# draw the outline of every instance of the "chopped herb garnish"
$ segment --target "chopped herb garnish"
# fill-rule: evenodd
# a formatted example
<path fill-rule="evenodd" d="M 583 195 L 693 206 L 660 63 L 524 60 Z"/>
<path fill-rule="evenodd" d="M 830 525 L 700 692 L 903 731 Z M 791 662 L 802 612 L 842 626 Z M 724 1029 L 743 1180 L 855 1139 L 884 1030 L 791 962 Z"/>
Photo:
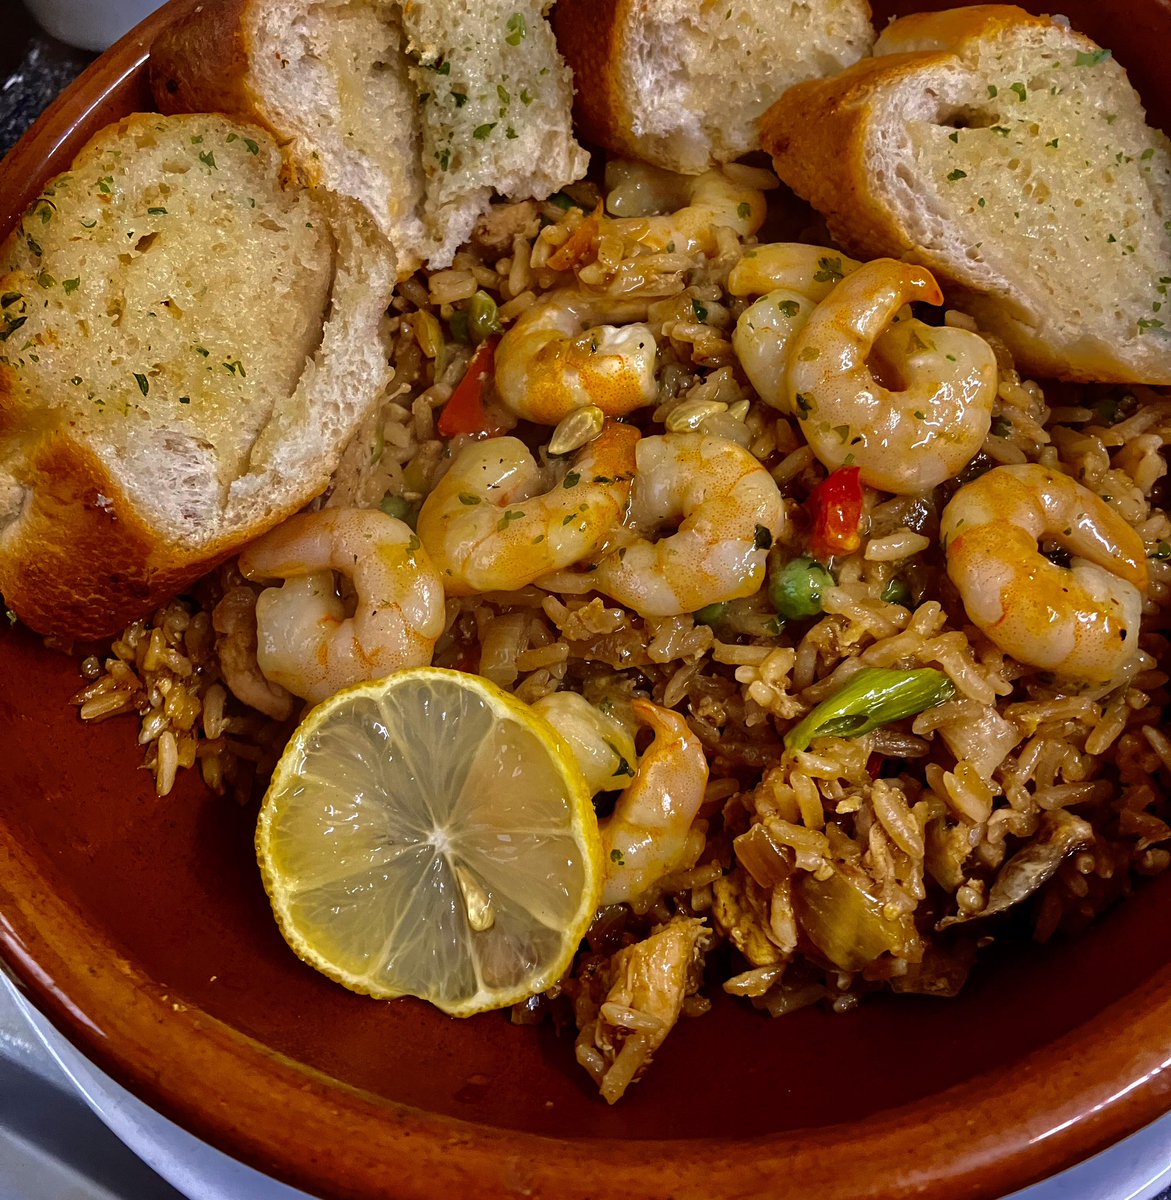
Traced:
<path fill-rule="evenodd" d="M 41 271 L 37 277 L 37 282 L 40 287 L 46 289 L 52 288 L 56 285 L 56 281 L 54 277 L 46 271 Z"/>
<path fill-rule="evenodd" d="M 999 125 L 990 126 L 992 132 L 1003 137 L 1007 137 L 1010 132 L 1009 128 Z"/>
<path fill-rule="evenodd" d="M 99 179 L 98 184 L 99 191 L 104 194 L 110 194 L 112 191 L 112 176 L 107 176 Z"/>
<path fill-rule="evenodd" d="M 580 472 L 572 471 L 567 473 L 563 480 L 562 487 L 567 490 L 577 486 L 581 478 Z"/>
<path fill-rule="evenodd" d="M 506 510 L 497 525 L 499 531 L 506 529 L 509 524 L 522 518 L 526 515 L 523 511 L 517 510 Z M 573 520 L 573 515 L 569 518 Z"/>
<path fill-rule="evenodd" d="M 198 156 L 201 161 L 210 169 L 218 169 L 214 156 L 214 152 L 210 150 L 205 152 L 201 152 Z"/>
<path fill-rule="evenodd" d="M 525 17 L 522 13 L 516 12 L 511 15 L 506 23 L 506 35 L 505 40 L 508 45 L 517 46 L 523 41 L 527 34 L 527 22 Z"/>
<path fill-rule="evenodd" d="M 1026 85 L 1022 82 L 1016 82 L 1011 85 L 1010 90 L 1016 94 L 1020 102 L 1024 102 L 1027 98 L 1027 92 Z"/>
<path fill-rule="evenodd" d="M 1076 57 L 1074 66 L 1095 66 L 1109 59 L 1112 55 L 1112 51 L 1106 48 L 1102 48 L 1091 52 L 1079 52 Z"/>
<path fill-rule="evenodd" d="M 462 108 L 466 103 L 468 98 L 465 93 L 452 91 L 451 94 L 457 108 Z"/>
<path fill-rule="evenodd" d="M 478 505 L 482 502 L 481 498 L 471 493 L 463 492 L 458 495 L 459 502 L 466 506 L 473 506 Z"/>
<path fill-rule="evenodd" d="M 180 396 L 178 402 L 182 405 L 186 405 L 190 404 L 190 397 L 185 395 L 184 396 Z"/>
<path fill-rule="evenodd" d="M 232 374 L 238 374 L 242 377 L 246 377 L 246 372 L 239 360 L 234 360 L 230 362 L 223 362 L 222 366 Z"/>
<path fill-rule="evenodd" d="M 995 98 L 998 94 L 998 89 L 996 85 L 988 85 L 987 90 L 989 98 Z"/>
<path fill-rule="evenodd" d="M 1171 543 L 1160 540 L 1148 557 L 1160 561 L 1164 561 L 1171 558 Z"/>
<path fill-rule="evenodd" d="M 949 135 L 949 139 L 954 143 L 958 144 L 959 138 L 959 130 L 955 130 Z"/>
<path fill-rule="evenodd" d="M 480 125 L 473 130 L 473 137 L 477 140 L 486 140 L 496 126 L 498 122 L 491 122 Z"/>
<path fill-rule="evenodd" d="M 706 322 L 708 315 L 708 309 L 697 299 L 692 299 L 692 307 L 693 313 L 697 321 L 701 322 Z"/>
<path fill-rule="evenodd" d="M 1164 323 L 1161 319 L 1153 318 L 1140 318 L 1138 321 L 1138 326 L 1141 330 L 1145 331 L 1153 329 L 1162 329 L 1165 327 Z"/>
<path fill-rule="evenodd" d="M 967 173 L 958 168 L 950 172 L 946 177 L 949 182 L 954 182 L 967 177 Z"/>
<path fill-rule="evenodd" d="M 520 95 L 521 102 L 526 106 L 530 105 L 532 103 L 533 99 L 527 88 L 522 88 Z"/>
<path fill-rule="evenodd" d="M 134 377 L 141 393 L 145 396 L 149 393 L 149 382 L 145 374 L 138 373 L 134 373 Z"/>
<path fill-rule="evenodd" d="M 620 866 L 624 865 L 624 856 L 622 850 L 618 848 L 613 848 L 610 853 L 610 861 Z"/>
<path fill-rule="evenodd" d="M 750 203 L 743 201 L 738 204 L 737 211 L 738 217 L 742 220 L 746 220 L 750 217 L 752 209 Z"/>
<path fill-rule="evenodd" d="M 765 526 L 758 524 L 755 526 L 754 539 L 754 547 L 758 550 L 766 550 L 772 547 L 773 541 L 773 536 L 770 530 Z"/>
<path fill-rule="evenodd" d="M 797 393 L 795 399 L 801 415 L 806 416 L 811 412 L 814 406 L 812 401 L 806 393 Z"/>
<path fill-rule="evenodd" d="M 167 215 L 167 209 L 164 207 L 151 207 L 147 210 L 149 215 Z"/>
<path fill-rule="evenodd" d="M 799 302 L 789 299 L 785 299 L 778 303 L 778 309 L 783 316 L 790 319 L 796 316 L 800 309 Z"/>
<path fill-rule="evenodd" d="M 828 283 L 835 283 L 844 278 L 841 257 L 823 257 L 818 259 L 818 270 L 813 277 L 816 282 Z"/>
<path fill-rule="evenodd" d="M 1058 148 L 1059 144 L 1059 138 L 1055 138 L 1045 144 L 1047 148 Z"/>
<path fill-rule="evenodd" d="M 1148 160 L 1154 156 L 1155 151 L 1153 147 L 1148 147 L 1139 155 L 1140 161 L 1144 161 Z"/>

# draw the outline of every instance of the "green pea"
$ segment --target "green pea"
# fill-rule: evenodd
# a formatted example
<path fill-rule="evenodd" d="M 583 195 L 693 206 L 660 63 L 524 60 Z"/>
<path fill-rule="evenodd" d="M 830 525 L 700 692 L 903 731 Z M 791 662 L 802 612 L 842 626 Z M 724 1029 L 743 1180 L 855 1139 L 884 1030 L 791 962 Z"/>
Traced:
<path fill-rule="evenodd" d="M 788 619 L 800 619 L 814 616 L 822 612 L 822 594 L 826 588 L 833 585 L 833 578 L 823 566 L 810 556 L 802 556 L 786 561 L 775 559 L 770 563 L 768 575 L 768 596 L 776 612 Z"/>

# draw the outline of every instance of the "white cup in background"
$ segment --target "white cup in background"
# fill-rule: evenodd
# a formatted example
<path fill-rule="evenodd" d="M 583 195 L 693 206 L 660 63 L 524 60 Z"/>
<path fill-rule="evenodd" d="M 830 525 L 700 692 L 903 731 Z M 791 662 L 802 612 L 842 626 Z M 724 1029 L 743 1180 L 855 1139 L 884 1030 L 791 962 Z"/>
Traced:
<path fill-rule="evenodd" d="M 25 0 L 26 6 L 37 21 L 49 34 L 70 45 L 87 50 L 100 51 L 106 48 L 157 8 L 161 7 L 162 0 Z"/>

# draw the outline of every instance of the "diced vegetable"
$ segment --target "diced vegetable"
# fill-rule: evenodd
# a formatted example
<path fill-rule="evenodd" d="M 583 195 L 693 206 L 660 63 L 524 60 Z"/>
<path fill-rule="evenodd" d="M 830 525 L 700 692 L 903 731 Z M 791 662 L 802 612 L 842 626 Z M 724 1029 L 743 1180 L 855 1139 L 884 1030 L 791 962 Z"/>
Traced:
<path fill-rule="evenodd" d="M 694 613 L 694 618 L 697 623 L 711 626 L 717 624 L 726 617 L 728 610 L 728 603 L 714 603 L 705 606 Z"/>
<path fill-rule="evenodd" d="M 864 503 L 864 492 L 858 467 L 844 467 L 835 471 L 816 487 L 809 500 L 813 515 L 813 528 L 810 541 L 811 552 L 818 559 L 825 560 L 834 556 L 852 553 L 861 543 L 861 521 Z"/>
<path fill-rule="evenodd" d="M 822 881 L 813 875 L 803 875 L 793 889 L 793 907 L 802 929 L 819 951 L 833 964 L 847 971 L 860 970 L 887 952 L 900 957 L 918 949 L 918 941 L 910 914 L 901 914 L 891 918 L 881 900 L 869 892 L 865 877 L 844 864 L 837 864 L 830 876 Z"/>
<path fill-rule="evenodd" d="M 503 327 L 500 322 L 496 303 L 488 293 L 478 289 L 468 301 L 467 316 L 469 333 L 472 341 L 477 344 L 481 343 L 491 336 L 503 333 Z"/>
<path fill-rule="evenodd" d="M 495 347 L 500 338 L 493 336 L 482 342 L 473 356 L 466 373 L 442 411 L 438 421 L 439 432 L 446 438 L 459 434 L 483 434 L 494 435 L 502 431 L 490 417 L 484 404 L 483 395 L 485 381 L 493 374 Z"/>
<path fill-rule="evenodd" d="M 889 582 L 881 595 L 882 601 L 897 604 L 909 608 L 913 602 L 913 597 L 910 589 L 906 582 L 900 578 L 896 577 Z"/>
<path fill-rule="evenodd" d="M 944 673 L 935 669 L 897 670 L 882 668 L 863 668 L 835 694 L 817 706 L 785 736 L 785 747 L 792 752 L 805 750 L 815 737 L 856 737 L 893 722 L 921 712 L 945 702 L 955 695 L 955 687 Z"/>
<path fill-rule="evenodd" d="M 549 257 L 548 264 L 553 270 L 560 271 L 574 270 L 596 259 L 598 244 L 601 232 L 601 205 L 598 210 L 583 220 L 565 242 Z"/>
<path fill-rule="evenodd" d="M 413 528 L 418 515 L 416 507 L 401 496 L 393 495 L 386 495 L 380 503 L 379 508 L 387 515 L 403 521 Z"/>
<path fill-rule="evenodd" d="M 785 562 L 775 558 L 769 563 L 768 582 L 769 599 L 777 613 L 788 619 L 800 619 L 815 616 L 822 611 L 822 595 L 825 589 L 833 585 L 833 577 L 820 563 L 810 556 L 801 556 Z"/>

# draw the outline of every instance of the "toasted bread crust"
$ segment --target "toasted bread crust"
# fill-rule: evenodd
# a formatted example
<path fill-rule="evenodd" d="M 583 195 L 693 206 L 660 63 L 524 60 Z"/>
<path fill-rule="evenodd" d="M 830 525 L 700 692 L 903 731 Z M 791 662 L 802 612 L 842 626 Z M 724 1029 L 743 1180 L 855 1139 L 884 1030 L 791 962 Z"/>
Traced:
<path fill-rule="evenodd" d="M 875 197 L 870 188 L 865 155 L 870 124 L 893 81 L 915 75 L 928 66 L 947 63 L 947 54 L 908 53 L 861 60 L 837 76 L 798 84 L 786 92 L 766 113 L 761 122 L 762 146 L 772 156 L 779 178 L 821 212 L 834 239 L 853 256 L 863 258 L 902 253 L 911 239 L 892 211 Z"/>
<path fill-rule="evenodd" d="M 1015 5 L 985 4 L 934 12 L 915 13 L 898 19 L 880 34 L 875 46 L 875 56 L 938 49 L 956 49 L 969 41 L 995 37 L 1005 29 L 1024 25 L 1047 26 L 1052 23 L 1048 18 L 1038 17 Z"/>
<path fill-rule="evenodd" d="M 636 140 L 630 135 L 631 113 L 624 101 L 624 88 L 618 67 L 625 57 L 623 32 L 630 18 L 634 0 L 593 0 L 586 4 L 558 4 L 550 17 L 559 48 L 575 77 L 574 117 L 579 130 L 588 141 L 614 153 L 631 154 L 637 150 Z"/>
<path fill-rule="evenodd" d="M 214 566 L 231 552 L 188 554 L 186 562 L 174 548 L 159 544 L 158 535 L 140 520 L 119 486 L 96 457 L 62 430 L 43 437 L 18 467 L 28 496 L 18 518 L 0 533 L 0 592 L 9 608 L 34 630 L 82 639 L 111 636 Z"/>
<path fill-rule="evenodd" d="M 252 48 L 247 15 L 254 0 L 223 0 L 219 3 L 199 5 L 185 18 L 167 27 L 152 45 L 148 69 L 152 92 L 163 113 L 217 112 L 255 122 L 282 141 L 288 135 L 274 127 L 262 96 L 253 88 L 250 67 Z"/>

